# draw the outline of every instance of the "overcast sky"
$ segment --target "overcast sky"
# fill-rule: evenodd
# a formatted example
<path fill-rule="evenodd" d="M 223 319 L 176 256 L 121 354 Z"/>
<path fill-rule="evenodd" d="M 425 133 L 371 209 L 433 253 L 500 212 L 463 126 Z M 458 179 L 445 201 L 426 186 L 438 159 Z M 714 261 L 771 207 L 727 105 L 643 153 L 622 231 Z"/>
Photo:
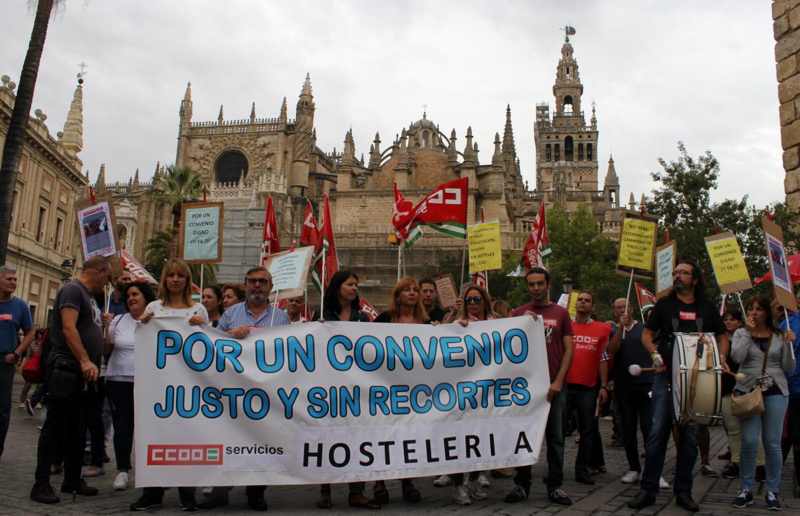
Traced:
<path fill-rule="evenodd" d="M 143 180 L 151 176 L 156 161 L 171 163 L 175 156 L 179 106 L 187 81 L 192 81 L 194 121 L 215 120 L 221 103 L 227 118 L 247 118 L 253 100 L 259 117 L 277 116 L 282 98 L 287 96 L 291 118 L 306 71 L 311 74 L 316 106 L 317 143 L 323 150 L 341 149 L 346 131 L 352 126 L 357 154 L 366 153 L 377 130 L 386 145 L 427 106 L 428 116 L 447 133 L 455 127 L 462 147 L 466 127 L 472 125 L 483 164 L 491 161 L 493 133 L 503 131 L 505 105 L 511 104 L 517 149 L 525 179 L 534 185 L 535 165 L 532 127 L 536 102 L 553 102 L 552 87 L 566 23 L 578 29 L 572 40 L 584 88 L 584 109 L 597 102 L 601 182 L 609 153 L 613 153 L 624 199 L 652 189 L 649 173 L 659 168 L 657 158 L 676 159 L 676 141 L 683 140 L 692 156 L 709 149 L 721 162 L 720 188 L 714 199 L 749 195 L 758 206 L 784 198 L 770 2 L 746 0 L 725 3 L 688 1 L 412 1 L 217 1 L 68 0 L 50 24 L 33 106 L 44 110 L 52 134 L 62 129 L 81 60 L 89 64 L 84 96 L 84 149 L 81 156 L 94 181 L 101 163 L 106 163 L 111 180 L 127 180 L 138 167 Z M 34 18 L 26 0 L 2 0 L 0 70 L 17 82 Z"/>

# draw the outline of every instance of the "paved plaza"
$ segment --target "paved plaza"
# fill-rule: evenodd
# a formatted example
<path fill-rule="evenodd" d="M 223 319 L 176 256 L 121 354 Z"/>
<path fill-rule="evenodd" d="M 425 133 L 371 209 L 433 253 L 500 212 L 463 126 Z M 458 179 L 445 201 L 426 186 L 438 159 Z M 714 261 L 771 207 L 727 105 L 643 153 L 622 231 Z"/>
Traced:
<path fill-rule="evenodd" d="M 622 484 L 618 479 L 627 469 L 623 449 L 610 447 L 611 421 L 601 421 L 608 473 L 595 477 L 597 485 L 587 486 L 573 482 L 572 466 L 577 448 L 574 436 L 567 439 L 565 489 L 575 502 L 570 508 L 549 504 L 541 479 L 547 467 L 542 464 L 534 466 L 534 484 L 528 502 L 513 505 L 505 504 L 503 498 L 513 484 L 510 479 L 494 479 L 487 500 L 465 507 L 452 504 L 452 489 L 432 487 L 432 478 L 419 479 L 416 484 L 423 492 L 423 501 L 415 506 L 401 501 L 399 481 L 388 482 L 393 502 L 376 512 L 380 514 L 416 514 L 521 515 L 605 516 L 611 514 L 671 515 L 688 513 L 675 505 L 670 491 L 662 491 L 655 505 L 639 512 L 628 509 L 625 504 L 637 491 L 639 487 Z M 66 494 L 59 504 L 48 506 L 31 502 L 28 497 L 32 483 L 38 433 L 37 425 L 41 425 L 41 414 L 31 418 L 14 402 L 12 420 L 0 468 L 0 514 L 115 514 L 128 512 L 128 505 L 137 498 L 139 491 L 135 489 L 119 492 L 112 491 L 112 481 L 116 472 L 113 463 L 107 464 L 105 475 L 87 481 L 100 489 L 100 495 L 90 498 L 80 497 L 74 502 Z M 268 488 L 267 497 L 271 514 L 352 514 L 365 512 L 349 508 L 346 502 L 347 486 L 334 486 L 334 510 L 325 511 L 314 508 L 318 493 L 316 485 Z M 738 481 L 702 477 L 697 475 L 694 486 L 694 496 L 701 506 L 700 515 L 767 514 L 761 492 L 756 498 L 756 505 L 745 510 L 735 510 L 730 504 L 738 488 Z M 782 488 L 785 514 L 800 514 L 800 500 L 791 498 L 791 473 L 793 466 L 790 461 L 785 469 Z M 230 514 L 249 514 L 243 488 L 238 488 L 231 493 L 231 505 L 212 512 Z M 719 472 L 725 464 L 715 458 L 725 448 L 725 437 L 721 426 L 711 429 L 713 466 Z M 172 489 L 166 493 L 164 506 L 158 514 L 179 514 L 177 491 Z M 666 480 L 671 480 L 671 469 L 674 465 L 674 449 L 672 445 L 668 451 L 665 473 Z M 55 489 L 60 488 L 61 476 L 56 476 L 51 480 Z M 16 401 L 21 384 L 16 383 L 14 397 Z M 113 458 L 113 451 L 109 443 L 108 452 Z M 198 501 L 203 498 L 198 491 Z"/>

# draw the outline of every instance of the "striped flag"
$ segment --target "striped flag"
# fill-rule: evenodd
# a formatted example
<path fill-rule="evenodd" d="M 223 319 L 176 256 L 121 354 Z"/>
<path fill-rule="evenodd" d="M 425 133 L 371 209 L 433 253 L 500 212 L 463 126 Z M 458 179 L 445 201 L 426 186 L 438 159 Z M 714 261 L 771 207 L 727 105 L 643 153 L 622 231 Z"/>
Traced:
<path fill-rule="evenodd" d="M 280 251 L 280 247 L 277 223 L 273 205 L 272 197 L 270 196 L 267 200 L 265 211 L 263 234 L 262 233 L 263 240 L 260 258 L 260 264 L 264 265 L 269 256 Z"/>
<path fill-rule="evenodd" d="M 415 234 L 414 229 L 418 230 L 420 226 L 427 226 L 448 236 L 459 238 L 466 238 L 468 189 L 468 179 L 464 177 L 440 185 L 419 202 L 410 213 L 406 213 L 408 205 L 395 186 L 395 210 L 392 221 L 396 234 L 404 240 L 407 247 L 423 235 L 421 231 Z"/>

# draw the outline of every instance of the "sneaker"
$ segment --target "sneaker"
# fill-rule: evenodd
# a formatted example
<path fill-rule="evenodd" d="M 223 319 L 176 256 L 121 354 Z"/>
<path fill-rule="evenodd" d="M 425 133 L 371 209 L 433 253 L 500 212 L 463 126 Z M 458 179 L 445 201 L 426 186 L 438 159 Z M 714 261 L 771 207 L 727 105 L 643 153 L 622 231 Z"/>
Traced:
<path fill-rule="evenodd" d="M 60 502 L 60 498 L 54 492 L 51 485 L 45 482 L 46 483 L 38 483 L 33 486 L 30 493 L 30 499 L 36 502 L 46 504 L 54 504 Z"/>
<path fill-rule="evenodd" d="M 631 484 L 636 483 L 639 479 L 639 472 L 630 470 L 624 474 L 621 479 L 621 482 L 625 484 Z"/>
<path fill-rule="evenodd" d="M 446 487 L 451 485 L 452 481 L 449 475 L 442 475 L 438 477 L 433 481 L 433 485 L 436 487 Z"/>
<path fill-rule="evenodd" d="M 463 485 L 456 486 L 453 500 L 456 504 L 461 505 L 470 505 L 472 502 L 470 495 L 466 486 L 462 484 Z"/>
<path fill-rule="evenodd" d="M 485 500 L 488 498 L 488 494 L 485 489 L 481 486 L 479 481 L 469 482 L 468 488 L 469 494 L 472 499 L 479 501 Z"/>
<path fill-rule="evenodd" d="M 723 478 L 728 479 L 735 479 L 739 477 L 739 466 L 735 463 L 730 463 L 723 468 L 722 474 Z"/>
<path fill-rule="evenodd" d="M 24 407 L 28 415 L 32 417 L 35 416 L 35 407 L 29 398 L 24 401 Z"/>
<path fill-rule="evenodd" d="M 210 496 L 212 493 L 214 488 L 212 487 L 203 487 L 201 491 L 202 495 L 206 496 Z"/>
<path fill-rule="evenodd" d="M 487 488 L 491 486 L 491 482 L 485 472 L 480 472 L 477 479 L 478 484 L 483 488 Z"/>
<path fill-rule="evenodd" d="M 560 488 L 556 488 L 548 493 L 548 497 L 551 502 L 561 505 L 569 506 L 573 503 L 564 490 Z"/>
<path fill-rule="evenodd" d="M 161 497 L 149 496 L 147 494 L 143 494 L 138 500 L 133 503 L 129 507 L 131 511 L 146 511 L 154 509 L 160 508 L 162 504 L 162 500 Z"/>
<path fill-rule="evenodd" d="M 91 478 L 101 476 L 105 474 L 104 468 L 92 465 L 83 468 L 82 477 Z"/>
<path fill-rule="evenodd" d="M 768 510 L 775 511 L 781 511 L 782 507 L 780 501 L 775 493 L 768 491 L 765 499 Z"/>
<path fill-rule="evenodd" d="M 733 502 L 733 506 L 737 508 L 746 508 L 754 503 L 753 497 L 751 492 L 743 489 L 739 493 Z"/>
<path fill-rule="evenodd" d="M 670 488 L 670 484 L 665 480 L 663 476 L 662 475 L 659 479 L 659 488 L 662 489 L 668 489 Z"/>
<path fill-rule="evenodd" d="M 129 480 L 129 476 L 127 472 L 121 470 L 116 476 L 113 482 L 113 489 L 116 491 L 121 491 L 126 489 Z"/>
<path fill-rule="evenodd" d="M 529 489 L 526 489 L 519 485 L 515 485 L 512 489 L 506 496 L 504 499 L 505 503 L 516 503 L 521 502 L 527 499 L 529 495 Z"/>
<path fill-rule="evenodd" d="M 703 464 L 700 469 L 700 473 L 704 476 L 712 478 L 716 478 L 719 476 L 717 472 L 708 464 Z"/>

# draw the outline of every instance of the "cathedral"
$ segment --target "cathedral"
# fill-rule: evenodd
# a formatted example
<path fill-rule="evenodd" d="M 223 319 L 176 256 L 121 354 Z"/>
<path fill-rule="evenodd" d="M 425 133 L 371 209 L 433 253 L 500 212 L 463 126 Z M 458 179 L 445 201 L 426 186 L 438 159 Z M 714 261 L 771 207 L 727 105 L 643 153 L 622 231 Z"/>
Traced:
<path fill-rule="evenodd" d="M 493 142 L 476 142 L 471 129 L 445 131 L 425 114 L 387 140 L 377 133 L 369 146 L 358 147 L 350 130 L 345 133 L 341 152 L 323 150 L 317 146 L 314 93 L 310 77 L 306 75 L 291 119 L 286 98 L 281 103 L 277 116 L 259 117 L 254 103 L 248 118 L 226 119 L 221 105 L 216 121 L 193 120 L 192 85 L 188 84 L 180 104 L 176 165 L 188 167 L 201 175 L 209 200 L 225 202 L 224 259 L 217 272 L 218 281 L 239 281 L 248 267 L 258 262 L 265 198 L 273 197 L 283 245 L 287 247 L 298 237 L 306 198 L 318 207 L 324 193 L 329 195 L 340 262 L 358 273 L 367 296 L 381 306 L 396 277 L 396 248 L 390 242 L 394 182 L 408 200 L 417 201 L 440 183 L 463 177 L 469 178 L 469 224 L 483 218 L 501 223 L 504 250 L 521 250 L 541 200 L 549 207 L 557 203 L 572 212 L 581 204 L 590 208 L 603 232 L 615 239 L 623 211 L 619 204 L 620 183 L 611 157 L 602 187 L 598 179 L 599 128 L 594 105 L 588 124 L 582 109 L 583 87 L 572 45 L 567 37 L 562 46 L 553 87 L 554 109 L 551 117 L 549 103 L 536 104 L 534 114 L 536 171 L 535 189 L 530 190 L 520 170 L 510 105 L 497 115 L 503 130 L 496 132 Z M 138 172 L 125 184 L 106 185 L 105 170 L 101 169 L 95 189 L 113 194 L 122 241 L 142 261 L 147 238 L 170 224 L 169 209 L 155 201 L 151 194 L 154 182 L 140 182 Z M 461 255 L 465 241 L 441 236 L 431 230 L 407 253 L 408 273 L 420 276 L 436 273 L 435 266 L 446 252 Z M 157 164 L 155 175 L 163 174 L 163 167 Z"/>

